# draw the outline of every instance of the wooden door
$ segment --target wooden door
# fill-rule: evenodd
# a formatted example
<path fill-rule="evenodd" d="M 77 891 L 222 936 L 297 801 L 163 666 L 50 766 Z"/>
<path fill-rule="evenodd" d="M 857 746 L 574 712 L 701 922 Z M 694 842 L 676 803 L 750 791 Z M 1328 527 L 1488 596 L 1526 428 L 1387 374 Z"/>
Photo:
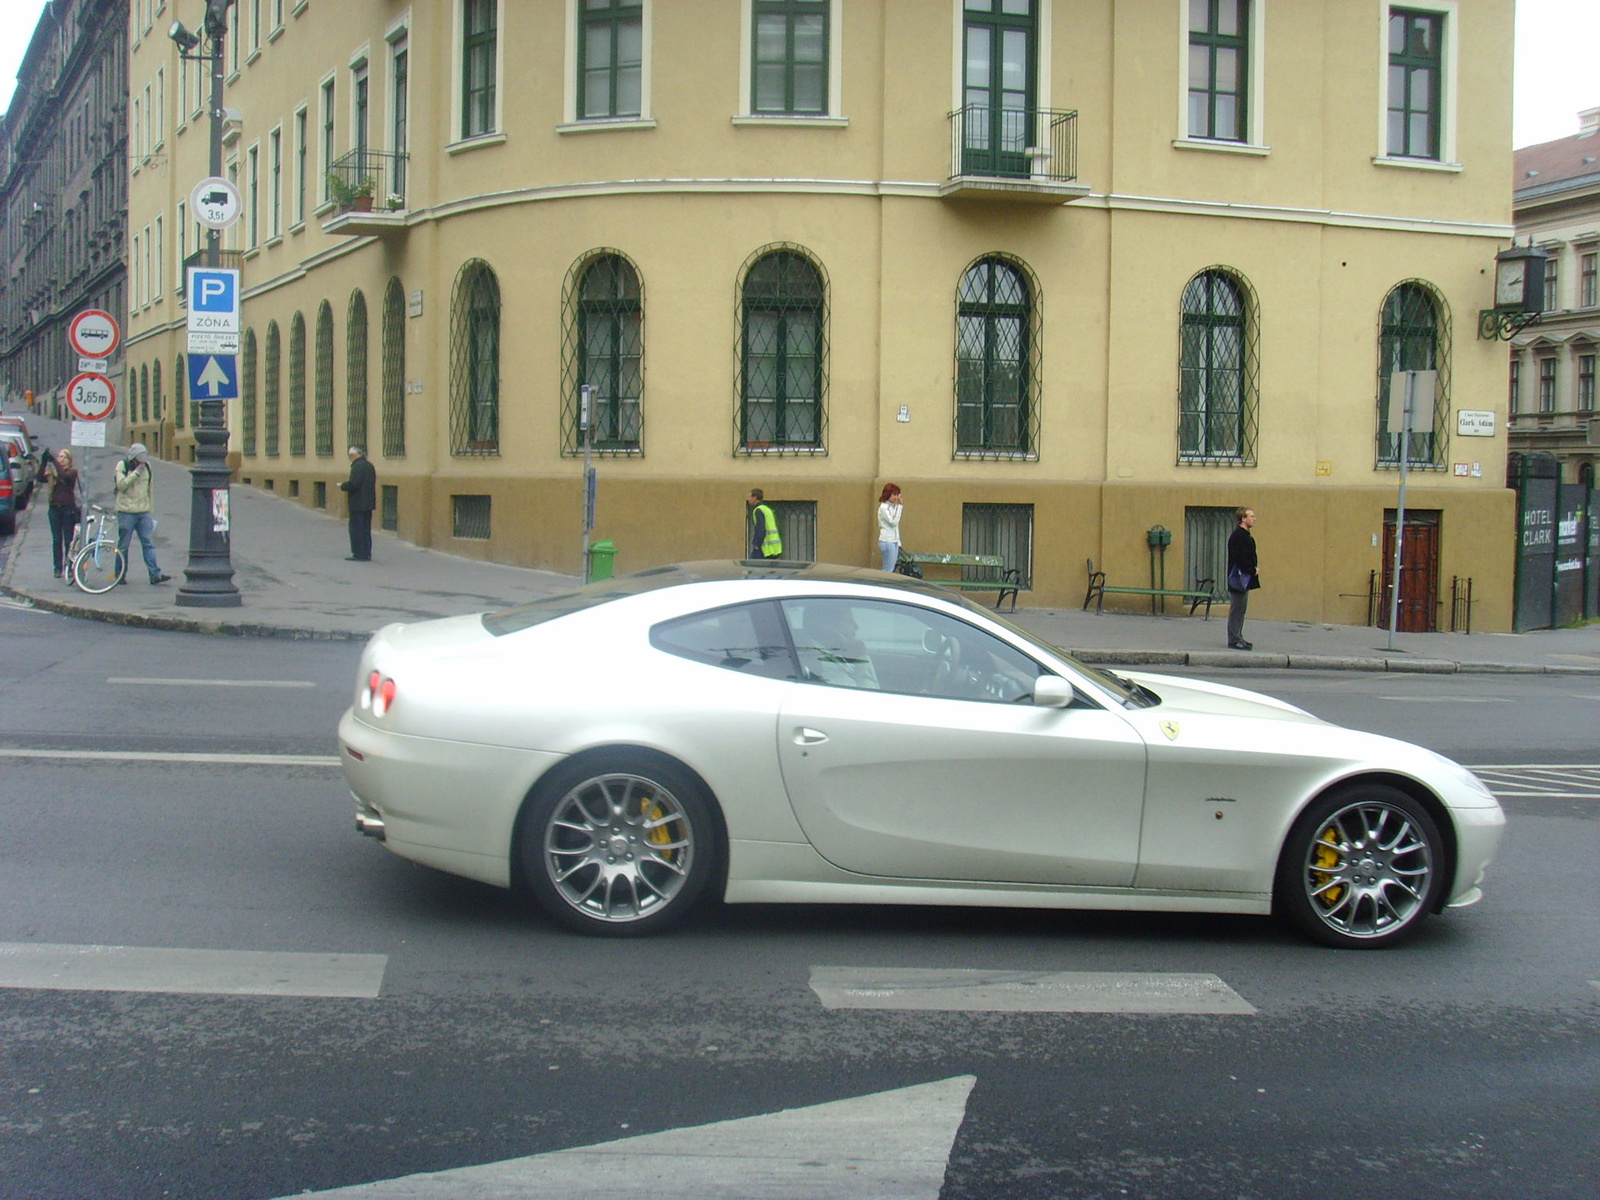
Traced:
<path fill-rule="evenodd" d="M 1437 632 L 1439 580 L 1439 514 L 1420 512 L 1414 515 L 1408 512 L 1403 542 L 1402 583 L 1398 613 L 1398 632 Z M 1383 542 L 1383 570 L 1381 603 L 1378 616 L 1379 627 L 1388 629 L 1393 583 L 1394 535 L 1394 513 L 1386 513 Z"/>

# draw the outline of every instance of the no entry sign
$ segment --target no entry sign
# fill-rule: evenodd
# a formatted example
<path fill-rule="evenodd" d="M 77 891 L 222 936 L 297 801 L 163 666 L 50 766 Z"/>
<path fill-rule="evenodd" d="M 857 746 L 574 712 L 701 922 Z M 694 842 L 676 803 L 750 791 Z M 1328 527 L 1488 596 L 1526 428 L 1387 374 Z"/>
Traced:
<path fill-rule="evenodd" d="M 102 375 L 91 373 L 82 373 L 73 378 L 67 387 L 66 404 L 74 418 L 86 421 L 100 421 L 108 417 L 114 410 L 116 398 L 115 386 L 110 379 Z"/>
<path fill-rule="evenodd" d="M 79 312 L 72 319 L 69 325 L 69 343 L 79 356 L 94 359 L 106 359 L 114 352 L 120 341 L 120 330 L 115 320 L 106 311 L 90 309 Z"/>

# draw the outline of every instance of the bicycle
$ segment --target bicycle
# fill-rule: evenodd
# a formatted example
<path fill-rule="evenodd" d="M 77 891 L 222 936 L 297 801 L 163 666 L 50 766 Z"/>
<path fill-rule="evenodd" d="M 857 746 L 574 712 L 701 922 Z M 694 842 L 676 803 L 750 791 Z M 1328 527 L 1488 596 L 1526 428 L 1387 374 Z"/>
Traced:
<path fill-rule="evenodd" d="M 126 570 L 126 557 L 118 545 L 118 528 L 115 516 L 100 506 L 90 504 L 91 513 L 84 519 L 74 540 L 70 570 L 72 583 L 88 594 L 100 594 L 108 591 L 122 581 Z"/>

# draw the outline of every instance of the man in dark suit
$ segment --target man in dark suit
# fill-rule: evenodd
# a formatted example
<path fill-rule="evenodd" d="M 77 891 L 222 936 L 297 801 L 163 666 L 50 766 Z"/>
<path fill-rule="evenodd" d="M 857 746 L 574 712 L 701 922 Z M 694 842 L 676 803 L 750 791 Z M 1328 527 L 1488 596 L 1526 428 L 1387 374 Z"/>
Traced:
<path fill-rule="evenodd" d="M 351 462 L 350 478 L 339 486 L 347 493 L 349 517 L 348 521 L 351 552 L 346 561 L 366 562 L 371 560 L 371 531 L 372 515 L 376 505 L 377 478 L 375 469 L 366 456 L 363 447 L 352 445 L 348 451 Z"/>

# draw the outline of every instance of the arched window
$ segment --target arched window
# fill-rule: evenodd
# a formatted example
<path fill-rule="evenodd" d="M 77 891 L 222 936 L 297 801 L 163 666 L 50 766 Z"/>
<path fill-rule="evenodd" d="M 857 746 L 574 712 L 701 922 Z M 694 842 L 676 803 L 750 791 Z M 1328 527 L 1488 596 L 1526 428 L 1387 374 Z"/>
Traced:
<path fill-rule="evenodd" d="M 148 364 L 140 367 L 141 417 L 142 421 L 149 422 L 150 418 L 151 401 L 150 380 Z"/>
<path fill-rule="evenodd" d="M 333 418 L 334 350 L 333 346 L 334 330 L 330 304 L 324 299 L 319 306 L 316 322 L 315 339 L 315 398 L 314 421 L 315 451 L 319 457 L 330 457 L 334 452 Z"/>
<path fill-rule="evenodd" d="M 804 251 L 794 245 L 764 248 L 746 264 L 740 291 L 740 391 L 738 445 L 744 451 L 789 450 L 821 450 L 825 448 L 826 350 L 826 287 L 820 271 Z"/>
<path fill-rule="evenodd" d="M 642 292 L 637 270 L 625 257 L 614 251 L 600 251 L 575 264 L 568 275 L 563 305 L 567 323 L 567 348 L 564 393 L 567 398 L 563 414 L 563 446 L 569 454 L 579 451 L 583 443 L 578 418 L 581 385 L 592 386 L 593 447 L 601 451 L 638 452 L 642 442 Z"/>
<path fill-rule="evenodd" d="M 182 353 L 176 356 L 173 381 L 174 393 L 174 418 L 176 428 L 181 429 L 185 428 L 188 418 L 186 398 L 186 380 L 185 357 Z"/>
<path fill-rule="evenodd" d="M 263 417 L 265 453 L 270 457 L 276 457 L 280 454 L 281 406 L 281 342 L 278 324 L 274 319 L 268 323 L 265 342 Z"/>
<path fill-rule="evenodd" d="M 957 297 L 955 420 L 955 451 L 962 457 L 1036 457 L 1039 425 L 1038 398 L 1039 364 L 1037 287 L 1022 263 L 999 256 L 986 256 L 973 263 L 962 276 Z"/>
<path fill-rule="evenodd" d="M 302 313 L 296 312 L 291 321 L 288 388 L 289 454 L 295 457 L 303 457 L 306 452 L 306 326 Z"/>
<path fill-rule="evenodd" d="M 152 369 L 152 387 L 153 397 L 152 404 L 154 420 L 158 422 L 162 419 L 162 373 L 160 360 L 155 360 Z"/>
<path fill-rule="evenodd" d="M 239 385 L 241 402 L 242 440 L 242 453 L 247 456 L 257 455 L 258 439 L 257 340 L 253 329 L 247 329 L 244 334 L 239 365 Z"/>
<path fill-rule="evenodd" d="M 1586 461 L 1580 464 L 1578 472 L 1578 481 L 1581 487 L 1593 489 L 1596 485 L 1596 473 L 1595 464 L 1591 461 Z"/>
<path fill-rule="evenodd" d="M 386 286 L 382 314 L 382 372 L 381 387 L 383 455 L 390 457 L 403 456 L 406 452 L 405 425 L 405 331 L 406 307 L 403 287 L 397 277 L 391 277 Z"/>
<path fill-rule="evenodd" d="M 1195 275 L 1184 289 L 1181 306 L 1178 454 L 1179 463 L 1254 466 L 1256 461 L 1257 395 L 1256 355 L 1258 318 L 1253 296 L 1243 278 L 1223 268 L 1210 268 Z"/>
<path fill-rule="evenodd" d="M 451 327 L 451 453 L 458 455 L 491 455 L 499 452 L 499 370 L 500 294 L 496 275 L 485 261 L 474 259 L 464 264 L 455 281 Z"/>
<path fill-rule="evenodd" d="M 358 289 L 351 293 L 347 315 L 346 356 L 347 377 L 346 382 L 347 404 L 346 422 L 347 446 L 354 445 L 368 448 L 368 421 L 367 412 L 368 390 L 368 333 L 366 304 L 362 292 Z"/>
<path fill-rule="evenodd" d="M 1377 435 L 1377 465 L 1399 467 L 1404 396 L 1397 395 L 1391 407 L 1391 378 L 1396 372 L 1429 371 L 1436 372 L 1433 421 L 1414 421 L 1407 456 L 1409 466 L 1443 470 L 1447 450 L 1450 386 L 1450 328 L 1443 301 L 1431 286 L 1417 279 L 1401 283 L 1388 294 L 1382 309 L 1379 345 Z"/>

